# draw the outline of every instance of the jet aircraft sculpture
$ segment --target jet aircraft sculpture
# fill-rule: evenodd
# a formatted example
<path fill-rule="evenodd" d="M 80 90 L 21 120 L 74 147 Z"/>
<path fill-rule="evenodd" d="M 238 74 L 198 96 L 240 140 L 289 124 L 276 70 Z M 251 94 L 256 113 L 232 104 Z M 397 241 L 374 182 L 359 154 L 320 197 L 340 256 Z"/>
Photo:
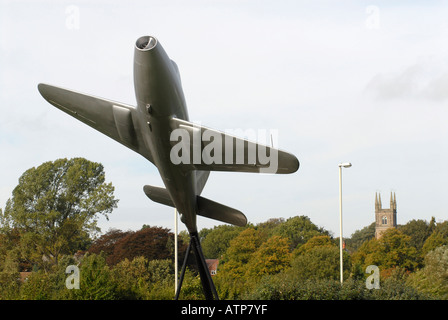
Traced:
<path fill-rule="evenodd" d="M 176 294 L 176 300 L 179 295 L 190 250 L 194 252 L 206 299 L 219 299 L 203 256 L 196 221 L 198 215 L 240 226 L 246 225 L 247 220 L 244 214 L 239 211 L 202 197 L 201 193 L 209 176 L 210 171 L 218 171 L 292 173 L 298 170 L 300 161 L 292 154 L 199 125 L 190 122 L 181 83 L 179 70 L 175 62 L 170 59 L 158 40 L 151 36 L 143 36 L 136 40 L 134 58 L 134 82 L 137 107 L 81 93 L 42 83 L 38 85 L 39 92 L 50 104 L 108 136 L 143 156 L 157 167 L 166 188 L 145 185 L 143 189 L 146 195 L 153 201 L 176 208 L 181 216 L 181 220 L 186 226 L 190 235 L 190 243 L 184 261 Z M 267 153 L 271 157 L 266 161 Z"/>

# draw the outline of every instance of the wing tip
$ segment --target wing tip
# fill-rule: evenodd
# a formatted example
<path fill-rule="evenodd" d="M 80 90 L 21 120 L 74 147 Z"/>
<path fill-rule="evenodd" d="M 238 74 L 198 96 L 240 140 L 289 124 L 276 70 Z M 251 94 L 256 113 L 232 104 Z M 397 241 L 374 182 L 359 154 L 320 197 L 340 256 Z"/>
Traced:
<path fill-rule="evenodd" d="M 297 172 L 300 167 L 300 163 L 298 159 L 294 156 L 295 160 L 294 159 L 295 163 L 291 171 L 291 173 L 293 173 Z"/>
<path fill-rule="evenodd" d="M 50 85 L 45 83 L 39 83 L 37 87 L 39 92 L 42 96 L 42 97 L 48 101 L 48 98 L 50 94 L 50 90 L 53 86 Z"/>
<path fill-rule="evenodd" d="M 300 166 L 300 163 L 298 159 L 293 155 L 289 153 L 285 152 L 284 151 L 281 158 L 279 158 L 277 170 L 277 171 L 273 173 L 280 174 L 291 174 L 297 172 Z"/>
<path fill-rule="evenodd" d="M 45 89 L 47 86 L 47 85 L 43 83 L 39 83 L 37 86 L 38 90 L 43 97 Z"/>

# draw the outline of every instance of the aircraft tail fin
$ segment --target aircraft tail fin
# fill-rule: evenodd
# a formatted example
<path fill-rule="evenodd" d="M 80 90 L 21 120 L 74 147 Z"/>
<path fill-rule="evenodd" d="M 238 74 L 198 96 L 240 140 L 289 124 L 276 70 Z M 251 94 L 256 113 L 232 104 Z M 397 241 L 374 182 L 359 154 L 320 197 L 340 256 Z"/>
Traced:
<path fill-rule="evenodd" d="M 247 223 L 247 219 L 245 215 L 241 212 L 237 210 L 216 202 L 200 196 L 197 196 L 198 215 L 223 222 L 231 224 L 238 226 L 245 226 Z M 167 190 L 164 188 L 145 185 L 144 190 L 145 194 L 152 200 L 154 201 L 168 206 L 175 207 L 175 206 Z"/>

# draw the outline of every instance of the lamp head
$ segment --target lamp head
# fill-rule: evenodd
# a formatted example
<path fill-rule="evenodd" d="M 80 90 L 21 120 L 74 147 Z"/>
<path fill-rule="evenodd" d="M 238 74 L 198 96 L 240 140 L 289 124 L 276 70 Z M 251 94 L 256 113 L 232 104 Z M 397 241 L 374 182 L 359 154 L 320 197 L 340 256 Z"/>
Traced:
<path fill-rule="evenodd" d="M 339 168 L 340 167 L 348 168 L 352 166 L 353 165 L 349 162 L 345 163 L 343 163 L 339 164 Z"/>

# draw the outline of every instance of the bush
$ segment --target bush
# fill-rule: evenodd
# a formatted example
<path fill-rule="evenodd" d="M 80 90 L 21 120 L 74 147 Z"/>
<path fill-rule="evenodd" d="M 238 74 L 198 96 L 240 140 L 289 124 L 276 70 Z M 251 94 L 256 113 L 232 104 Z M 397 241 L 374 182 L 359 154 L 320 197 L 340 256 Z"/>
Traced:
<path fill-rule="evenodd" d="M 251 293 L 247 294 L 245 298 L 250 299 L 273 300 L 355 300 L 366 299 L 368 294 L 363 283 L 359 281 L 346 281 L 342 287 L 339 281 L 326 279 L 312 280 L 308 280 L 298 279 L 295 275 L 283 273 L 276 276 L 265 277 Z"/>
<path fill-rule="evenodd" d="M 305 252 L 296 256 L 291 262 L 291 269 L 287 272 L 295 273 L 298 278 L 303 279 L 311 279 L 315 280 L 324 279 L 336 280 L 340 279 L 340 255 L 339 248 L 335 246 L 318 246 L 308 250 Z M 344 279 L 348 278 L 351 265 L 350 257 L 347 252 L 343 251 L 344 273 Z"/>
<path fill-rule="evenodd" d="M 20 276 L 19 272 L 1 272 L 0 275 L 0 300 L 15 300 L 19 298 L 20 294 Z"/>
<path fill-rule="evenodd" d="M 48 300 L 52 298 L 53 286 L 49 276 L 42 271 L 33 272 L 28 278 L 23 285 L 20 291 L 22 299 L 27 300 Z"/>
<path fill-rule="evenodd" d="M 448 246 L 444 245 L 429 252 L 425 257 L 424 261 L 425 267 L 410 276 L 409 283 L 416 288 L 424 292 L 445 300 L 448 299 Z"/>
<path fill-rule="evenodd" d="M 164 288 L 170 288 L 170 299 L 174 296 L 173 290 L 174 286 L 174 272 L 170 260 L 153 260 L 149 261 L 143 257 L 137 257 L 130 261 L 126 259 L 120 262 L 112 269 L 113 281 L 117 287 L 117 294 L 119 299 L 146 299 L 157 298 L 159 294 L 165 298 L 166 295 Z"/>
<path fill-rule="evenodd" d="M 80 266 L 80 289 L 74 289 L 70 290 L 71 298 L 79 300 L 111 300 L 117 298 L 117 285 L 112 280 L 112 275 L 111 271 L 106 263 L 105 255 L 87 254 L 84 257 Z"/>
<path fill-rule="evenodd" d="M 350 279 L 344 282 L 342 286 L 339 281 L 327 279 L 322 279 L 312 280 L 308 279 L 304 280 L 291 273 L 282 273 L 274 276 L 268 276 L 262 279 L 252 291 L 244 296 L 245 299 L 278 300 L 406 300 L 431 299 L 432 297 L 419 291 L 412 287 L 406 284 L 406 281 L 392 277 L 382 282 L 380 289 L 367 289 L 364 281 Z"/>

